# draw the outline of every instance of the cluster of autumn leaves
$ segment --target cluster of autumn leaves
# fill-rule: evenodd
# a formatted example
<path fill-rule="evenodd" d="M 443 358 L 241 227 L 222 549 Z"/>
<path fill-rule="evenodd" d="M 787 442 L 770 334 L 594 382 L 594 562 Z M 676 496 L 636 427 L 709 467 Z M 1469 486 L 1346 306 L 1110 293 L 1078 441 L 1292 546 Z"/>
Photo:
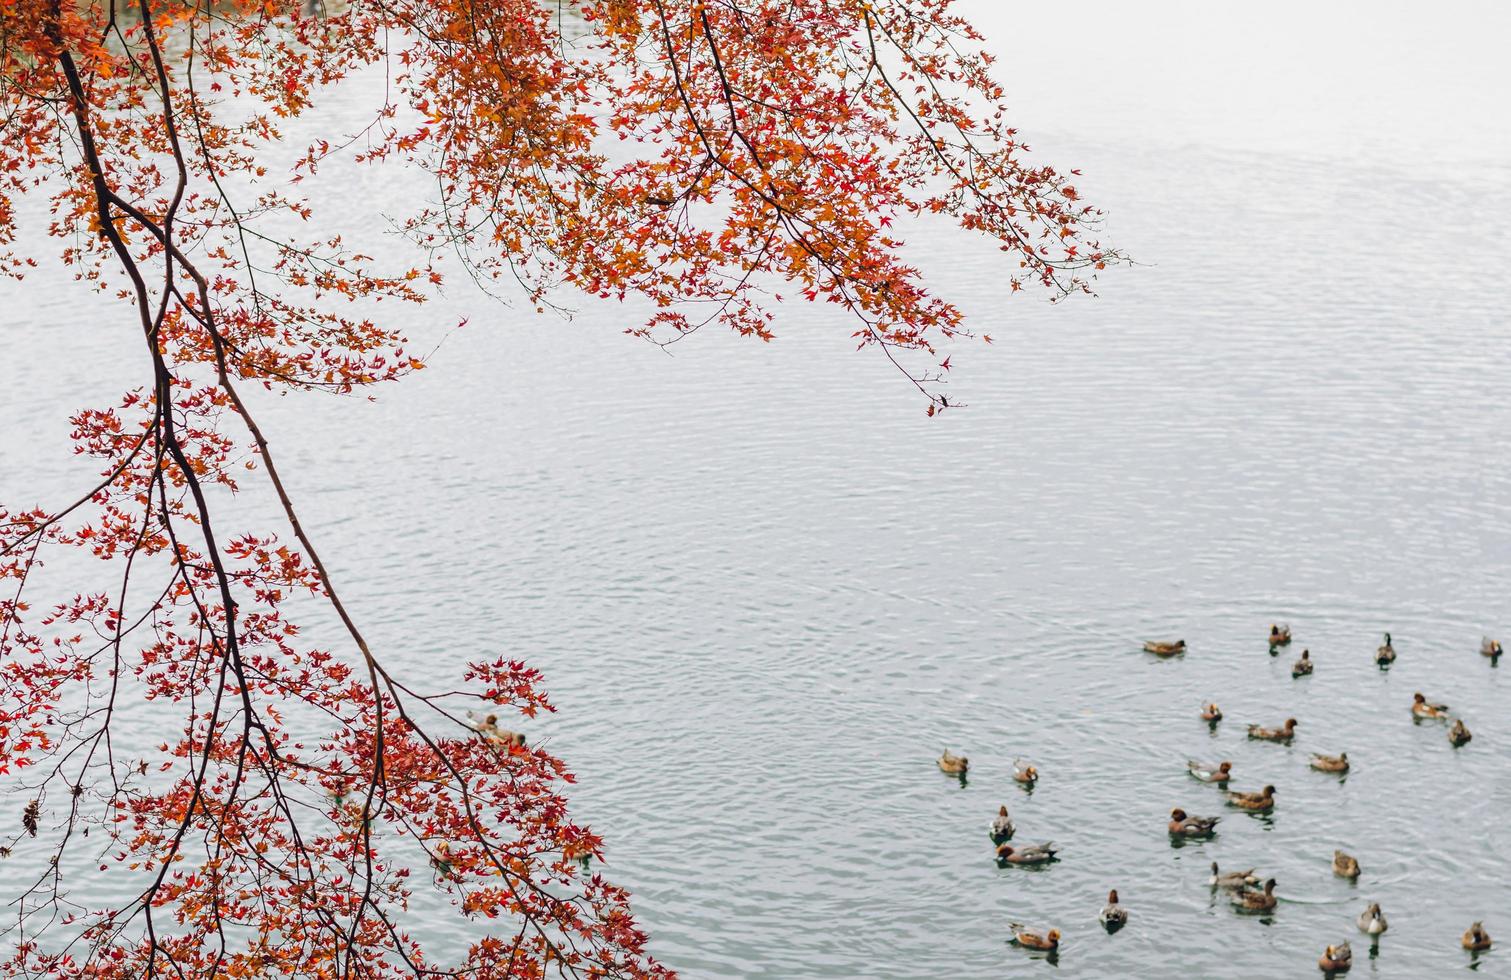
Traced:
<path fill-rule="evenodd" d="M 542 748 L 480 737 L 458 711 L 549 711 L 535 672 L 512 657 L 472 663 L 456 681 L 398 676 L 367 642 L 319 558 L 240 386 L 350 394 L 419 369 L 385 301 L 424 303 L 453 271 L 491 288 L 507 284 L 547 308 L 568 288 L 602 298 L 646 300 L 653 312 L 630 332 L 668 343 L 711 323 L 770 340 L 773 297 L 825 301 L 848 311 L 859 346 L 882 350 L 936 409 L 946 407 L 937 344 L 966 330 L 956 307 L 931 294 L 904 255 L 897 219 L 942 214 L 1007 252 L 1010 288 L 1033 283 L 1065 296 L 1114 257 L 1086 236 L 1097 215 L 1054 168 L 1027 164 L 974 29 L 945 3 L 914 0 L 607 0 L 560 7 L 531 0 L 211 0 L 0 0 L 0 269 L 23 278 L 52 247 L 87 289 L 118 301 L 119 324 L 144 338 L 142 387 L 73 417 L 75 450 L 99 462 L 99 479 L 72 500 L 0 510 L 0 790 L 27 814 L 6 847 L 19 917 L 2 969 L 49 977 L 236 976 L 411 976 L 442 967 L 464 977 L 662 976 L 620 888 L 587 869 L 603 842 L 567 814 L 565 765 Z M 302 190 L 336 163 L 420 168 L 435 189 L 401 221 L 416 261 L 385 269 Z M 372 99 L 366 127 L 312 140 L 289 171 L 264 164 L 290 124 L 340 83 Z M 448 896 L 459 914 L 489 923 L 466 951 L 439 966 L 409 915 L 419 888 Z M 283 509 L 285 528 L 222 528 L 226 499 L 255 487 Z M 330 648 L 306 643 L 289 606 L 313 598 L 329 605 L 348 637 Z M 134 899 L 64 908 L 83 873 L 122 875 Z M 124 713 L 164 735 L 159 745 L 128 748 L 113 726 Z M 87 555 L 82 582 L 45 576 L 47 555 Z"/>

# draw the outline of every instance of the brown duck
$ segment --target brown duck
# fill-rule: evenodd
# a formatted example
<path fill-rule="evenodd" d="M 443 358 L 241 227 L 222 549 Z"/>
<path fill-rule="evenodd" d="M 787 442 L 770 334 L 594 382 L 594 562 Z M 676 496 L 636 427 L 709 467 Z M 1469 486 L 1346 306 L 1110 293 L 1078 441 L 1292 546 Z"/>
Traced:
<path fill-rule="evenodd" d="M 1492 942 L 1488 934 L 1484 929 L 1481 922 L 1474 922 L 1468 930 L 1463 934 L 1461 942 L 1464 949 L 1474 951 L 1483 951 L 1491 948 Z"/>
<path fill-rule="evenodd" d="M 1428 702 L 1422 693 L 1418 692 L 1413 695 L 1412 715 L 1419 719 L 1438 719 L 1447 717 L 1449 709 L 1447 704 Z"/>
<path fill-rule="evenodd" d="M 1009 923 L 1013 934 L 1012 942 L 1020 947 L 1036 950 L 1052 951 L 1058 948 L 1061 935 L 1058 929 L 1052 928 L 1046 932 L 1028 928 L 1018 923 Z"/>
<path fill-rule="evenodd" d="M 1229 805 L 1255 812 L 1267 812 L 1273 809 L 1275 788 L 1271 785 L 1266 785 L 1261 792 L 1251 792 L 1229 791 L 1227 795 Z"/>
<path fill-rule="evenodd" d="M 1350 944 L 1346 941 L 1337 946 L 1328 945 L 1318 962 L 1319 968 L 1328 973 L 1336 973 L 1347 972 L 1352 965 Z"/>
<path fill-rule="evenodd" d="M 1324 772 L 1345 773 L 1349 771 L 1350 765 L 1346 752 L 1334 756 L 1318 753 L 1312 753 L 1310 765 L 1313 769 Z"/>
<path fill-rule="evenodd" d="M 955 775 L 962 775 L 968 772 L 968 761 L 966 757 L 953 755 L 947 748 L 937 761 L 939 769 L 945 773 Z"/>
<path fill-rule="evenodd" d="M 1276 883 L 1275 878 L 1270 878 L 1265 882 L 1263 891 L 1240 891 L 1233 897 L 1233 904 L 1245 910 L 1252 911 L 1271 911 L 1277 906 L 1278 900 L 1274 894 Z"/>
<path fill-rule="evenodd" d="M 1360 865 L 1354 857 L 1340 850 L 1335 850 L 1332 862 L 1333 873 L 1337 876 L 1349 879 L 1357 879 L 1361 872 Z"/>
<path fill-rule="evenodd" d="M 1248 738 L 1281 742 L 1289 742 L 1294 736 L 1294 732 L 1297 722 L 1295 718 L 1288 718 L 1280 728 L 1268 728 L 1256 724 L 1248 726 Z"/>

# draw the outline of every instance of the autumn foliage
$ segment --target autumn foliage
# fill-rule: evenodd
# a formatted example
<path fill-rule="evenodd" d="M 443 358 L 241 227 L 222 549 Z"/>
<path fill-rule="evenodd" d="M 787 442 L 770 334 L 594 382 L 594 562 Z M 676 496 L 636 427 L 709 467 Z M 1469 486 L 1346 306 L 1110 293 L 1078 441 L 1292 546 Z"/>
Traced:
<path fill-rule="evenodd" d="M 773 300 L 833 302 L 849 313 L 857 344 L 884 353 L 938 409 L 939 341 L 965 332 L 958 309 L 927 291 L 896 236 L 898 219 L 934 213 L 995 241 L 1006 254 L 1012 284 L 1071 294 L 1112 257 L 1086 236 L 1094 215 L 1061 173 L 1028 163 L 976 34 L 945 0 L 605 0 L 561 9 L 532 0 L 317 1 L 0 0 L 0 263 L 19 278 L 51 247 L 86 289 L 104 291 L 143 335 L 142 385 L 73 416 L 75 449 L 98 462 L 99 480 L 70 501 L 0 507 L 0 800 L 19 815 L 4 849 L 12 908 L 0 965 L 6 975 L 60 977 L 661 977 L 621 890 L 598 873 L 602 840 L 567 814 L 564 763 L 508 733 L 509 719 L 551 710 L 534 671 L 512 654 L 495 655 L 443 683 L 401 676 L 366 641 L 322 563 L 242 393 L 248 387 L 350 394 L 421 368 L 381 303 L 423 303 L 449 274 L 549 307 L 566 289 L 604 298 L 642 297 L 655 312 L 630 332 L 667 344 L 710 323 L 769 340 Z M 435 191 L 401 218 L 412 265 L 383 269 L 301 190 L 303 181 L 335 158 L 428 173 Z M 264 165 L 296 116 L 318 117 L 322 96 L 345 83 L 373 96 L 368 127 L 300 144 L 292 168 Z M 471 921 L 467 947 L 436 953 L 409 912 L 437 896 Z M 312 597 L 330 605 L 348 633 L 334 650 L 307 644 L 287 608 Z M 286 517 L 280 528 L 223 527 L 228 494 L 269 493 Z M 40 594 L 42 562 L 56 554 L 80 577 L 76 593 Z M 124 745 L 111 728 L 127 712 L 165 735 L 157 746 Z M 45 226 L 19 220 L 51 209 Z"/>

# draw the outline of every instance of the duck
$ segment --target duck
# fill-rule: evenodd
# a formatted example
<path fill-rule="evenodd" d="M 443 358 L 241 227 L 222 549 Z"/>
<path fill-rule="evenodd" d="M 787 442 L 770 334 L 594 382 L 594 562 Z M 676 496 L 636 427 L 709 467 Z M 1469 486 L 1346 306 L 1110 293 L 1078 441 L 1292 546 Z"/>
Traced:
<path fill-rule="evenodd" d="M 1276 883 L 1274 877 L 1266 880 L 1262 891 L 1244 890 L 1234 895 L 1231 903 L 1247 911 L 1271 911 L 1277 906 L 1278 900 L 1274 894 Z"/>
<path fill-rule="evenodd" d="M 1354 857 L 1340 850 L 1335 850 L 1332 862 L 1333 873 L 1337 876 L 1350 879 L 1357 879 L 1361 872 L 1360 865 Z"/>
<path fill-rule="evenodd" d="M 1503 652 L 1501 643 L 1497 640 L 1488 637 L 1484 637 L 1481 644 L 1480 651 L 1482 655 L 1492 658 L 1498 658 Z"/>
<path fill-rule="evenodd" d="M 1310 764 L 1311 768 L 1324 772 L 1345 773 L 1349 771 L 1350 765 L 1346 751 L 1335 756 L 1318 753 L 1312 753 Z"/>
<path fill-rule="evenodd" d="M 1273 809 L 1275 787 L 1268 785 L 1259 792 L 1248 792 L 1230 791 L 1227 795 L 1229 805 L 1256 812 L 1266 812 Z"/>
<path fill-rule="evenodd" d="M 1337 946 L 1328 945 L 1323 955 L 1319 958 L 1318 965 L 1324 971 L 1330 973 L 1346 972 L 1352 967 L 1350 944 L 1346 941 Z"/>
<path fill-rule="evenodd" d="M 1365 911 L 1360 914 L 1357 920 L 1358 927 L 1360 931 L 1372 936 L 1377 936 L 1384 933 L 1388 928 L 1388 923 L 1378 903 L 1372 903 Z"/>
<path fill-rule="evenodd" d="M 1392 642 L 1391 634 L 1387 631 L 1384 635 L 1384 643 L 1376 650 L 1375 663 L 1382 665 L 1387 665 L 1394 662 L 1396 658 L 1396 653 L 1393 647 Z"/>
<path fill-rule="evenodd" d="M 1286 624 L 1272 624 L 1270 629 L 1269 638 L 1269 644 L 1272 648 L 1284 646 L 1290 644 L 1292 637 L 1290 627 Z"/>
<path fill-rule="evenodd" d="M 1304 649 L 1299 659 L 1294 662 L 1291 673 L 1293 678 L 1310 675 L 1313 673 L 1314 665 L 1309 656 L 1309 650 Z"/>
<path fill-rule="evenodd" d="M 997 848 L 997 861 L 1014 864 L 1043 864 L 1054 860 L 1057 852 L 1053 842 L 1045 842 L 1041 844 L 1030 844 L 1015 848 L 1010 844 L 1004 843 Z"/>
<path fill-rule="evenodd" d="M 1143 645 L 1143 651 L 1163 656 L 1169 656 L 1184 652 L 1186 648 L 1186 643 L 1183 638 L 1172 642 L 1158 641 L 1145 641 Z"/>
<path fill-rule="evenodd" d="M 1481 951 L 1491 949 L 1492 942 L 1488 934 L 1484 929 L 1481 922 L 1477 921 L 1463 934 L 1461 942 L 1464 949 L 1474 951 Z"/>
<path fill-rule="evenodd" d="M 524 734 L 498 727 L 498 717 L 495 713 L 482 716 L 469 709 L 466 713 L 471 723 L 470 727 L 483 736 L 487 741 L 512 747 L 523 747 L 527 744 Z"/>
<path fill-rule="evenodd" d="M 1223 715 L 1217 704 L 1210 703 L 1204 706 L 1201 715 L 1202 720 L 1212 724 L 1219 722 L 1223 719 Z"/>
<path fill-rule="evenodd" d="M 962 775 L 968 772 L 968 758 L 954 755 L 946 748 L 937 762 L 939 769 L 946 774 L 957 775 Z"/>
<path fill-rule="evenodd" d="M 1109 892 L 1107 903 L 1101 910 L 1099 914 L 1099 922 L 1110 932 L 1114 931 L 1127 923 L 1129 915 L 1128 911 L 1119 904 L 1118 892 L 1114 889 Z"/>
<path fill-rule="evenodd" d="M 454 863 L 447 840 L 437 841 L 430 859 L 430 864 L 441 878 L 450 878 L 454 868 Z"/>
<path fill-rule="evenodd" d="M 1435 719 L 1447 717 L 1448 705 L 1440 703 L 1428 702 L 1422 693 L 1418 692 L 1414 694 L 1412 713 L 1417 719 Z"/>
<path fill-rule="evenodd" d="M 1215 764 L 1201 762 L 1197 760 L 1188 760 L 1188 773 L 1202 782 L 1224 784 L 1228 782 L 1231 776 L 1231 762 L 1225 761 Z"/>
<path fill-rule="evenodd" d="M 1467 743 L 1472 739 L 1472 735 L 1460 718 L 1455 720 L 1448 734 L 1450 742 L 1454 747 L 1459 747 Z"/>
<path fill-rule="evenodd" d="M 1215 832 L 1215 827 L 1219 821 L 1220 817 L 1204 817 L 1188 815 L 1182 808 L 1175 808 L 1171 811 L 1168 829 L 1171 835 L 1183 837 L 1211 837 Z"/>
<path fill-rule="evenodd" d="M 1248 726 L 1248 737 L 1252 739 L 1286 742 L 1290 741 L 1294 736 L 1294 732 L 1297 722 L 1295 718 L 1287 718 L 1283 725 L 1277 728 L 1268 728 L 1256 724 Z"/>
<path fill-rule="evenodd" d="M 1216 888 L 1241 889 L 1254 885 L 1258 885 L 1259 881 L 1252 868 L 1239 871 L 1221 872 L 1217 862 L 1213 861 L 1211 865 L 1211 875 L 1209 879 L 1209 885 Z"/>
<path fill-rule="evenodd" d="M 997 815 L 990 824 L 990 836 L 994 845 L 1000 845 L 1010 840 L 1015 832 L 1015 828 L 1010 816 L 1006 805 L 1002 805 Z"/>
<path fill-rule="evenodd" d="M 1024 763 L 1019 760 L 1015 760 L 1013 777 L 1016 782 L 1031 787 L 1035 784 L 1039 774 L 1037 768 L 1031 764 Z"/>
<path fill-rule="evenodd" d="M 1011 942 L 1021 947 L 1029 949 L 1051 951 L 1057 950 L 1061 936 L 1059 930 L 1054 928 L 1043 931 L 1028 928 L 1019 923 L 1009 923 L 1013 934 Z"/>

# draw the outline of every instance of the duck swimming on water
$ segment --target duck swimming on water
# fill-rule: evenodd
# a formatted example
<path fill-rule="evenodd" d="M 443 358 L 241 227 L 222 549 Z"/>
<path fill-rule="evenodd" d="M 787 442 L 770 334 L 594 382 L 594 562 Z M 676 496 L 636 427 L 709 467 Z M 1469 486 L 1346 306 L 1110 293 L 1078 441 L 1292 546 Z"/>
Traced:
<path fill-rule="evenodd" d="M 1310 767 L 1316 770 L 1325 772 L 1344 773 L 1349 772 L 1350 766 L 1346 751 L 1336 756 L 1332 756 L 1320 753 L 1313 753 L 1311 758 Z"/>
<path fill-rule="evenodd" d="M 1385 666 L 1394 662 L 1396 658 L 1396 653 L 1392 644 L 1391 633 L 1384 633 L 1384 643 L 1376 650 L 1375 661 L 1378 665 Z"/>
<path fill-rule="evenodd" d="M 1339 973 L 1348 971 L 1352 966 L 1350 944 L 1346 941 L 1336 946 L 1329 945 L 1317 963 L 1323 971 L 1330 973 Z"/>
<path fill-rule="evenodd" d="M 1438 719 L 1447 717 L 1449 709 L 1447 704 L 1428 702 L 1422 693 L 1418 692 L 1413 695 L 1412 715 L 1419 719 Z"/>
<path fill-rule="evenodd" d="M 1255 876 L 1253 868 L 1237 871 L 1221 872 L 1217 862 L 1213 861 L 1211 865 L 1211 876 L 1208 883 L 1213 887 L 1231 889 L 1241 889 L 1259 884 L 1259 879 Z"/>
<path fill-rule="evenodd" d="M 997 815 L 990 824 L 989 830 L 991 839 L 994 845 L 1001 845 L 1012 838 L 1015 828 L 1006 806 L 1002 804 Z"/>
<path fill-rule="evenodd" d="M 1145 641 L 1143 645 L 1144 651 L 1158 655 L 1169 656 L 1184 652 L 1186 648 L 1186 643 L 1183 638 L 1172 642 L 1158 641 Z"/>
<path fill-rule="evenodd" d="M 1372 903 L 1358 918 L 1357 923 L 1360 931 L 1372 936 L 1377 936 L 1384 933 L 1389 927 L 1378 903 Z"/>
<path fill-rule="evenodd" d="M 1276 883 L 1275 878 L 1270 878 L 1265 882 L 1263 891 L 1242 891 L 1236 894 L 1233 899 L 1233 905 L 1247 911 L 1271 911 L 1277 906 L 1278 900 L 1274 894 Z"/>
<path fill-rule="evenodd" d="M 470 728 L 484 736 L 485 740 L 496 744 L 507 745 L 511 747 L 524 747 L 527 743 L 523 733 L 499 728 L 497 714 L 480 715 L 469 709 L 466 713 L 470 721 Z"/>
<path fill-rule="evenodd" d="M 1271 785 L 1266 785 L 1261 792 L 1246 792 L 1232 791 L 1227 794 L 1229 805 L 1256 812 L 1266 812 L 1272 810 L 1274 806 L 1274 799 L 1275 787 Z"/>
<path fill-rule="evenodd" d="M 939 769 L 946 774 L 962 775 L 968 772 L 968 761 L 966 757 L 954 755 L 946 748 L 937 762 Z"/>
<path fill-rule="evenodd" d="M 1168 828 L 1170 835 L 1180 837 L 1211 837 L 1215 832 L 1215 827 L 1219 821 L 1220 817 L 1204 817 L 1188 815 L 1183 809 L 1174 808 L 1171 812 Z"/>
<path fill-rule="evenodd" d="M 1298 678 L 1304 676 L 1311 675 L 1313 672 L 1314 665 L 1309 656 L 1309 650 L 1304 649 L 1299 659 L 1294 662 L 1292 669 L 1292 678 Z"/>
<path fill-rule="evenodd" d="M 1224 784 L 1228 782 L 1231 776 L 1231 762 L 1225 761 L 1218 763 L 1206 763 L 1195 760 L 1188 760 L 1188 771 L 1190 775 L 1202 782 Z"/>
<path fill-rule="evenodd" d="M 1289 742 L 1294 736 L 1297 720 L 1289 717 L 1280 728 L 1269 728 L 1255 724 L 1248 726 L 1248 737 L 1252 739 L 1282 742 Z"/>
<path fill-rule="evenodd" d="M 1335 850 L 1332 862 L 1332 868 L 1335 875 L 1341 877 L 1351 879 L 1357 879 L 1361 872 L 1358 861 L 1350 855 L 1340 850 Z"/>
<path fill-rule="evenodd" d="M 1115 889 L 1109 892 L 1107 903 L 1101 910 L 1099 914 L 1099 922 L 1111 933 L 1126 924 L 1128 920 L 1128 911 L 1119 904 L 1118 893 Z"/>
<path fill-rule="evenodd" d="M 1023 948 L 1038 950 L 1053 951 L 1058 948 L 1061 935 L 1058 929 L 1052 928 L 1046 932 L 1028 928 L 1019 923 L 1009 923 L 1013 934 L 1011 942 Z"/>
<path fill-rule="evenodd" d="M 1483 951 L 1491 948 L 1492 942 L 1488 934 L 1484 929 L 1481 922 L 1476 921 L 1462 936 L 1461 943 L 1464 949 L 1474 951 Z"/>
<path fill-rule="evenodd" d="M 1054 860 L 1057 852 L 1053 842 L 1046 842 L 1041 844 L 1030 844 L 1015 848 L 1013 845 L 1004 843 L 997 848 L 997 861 L 1015 864 L 1043 864 Z"/>

